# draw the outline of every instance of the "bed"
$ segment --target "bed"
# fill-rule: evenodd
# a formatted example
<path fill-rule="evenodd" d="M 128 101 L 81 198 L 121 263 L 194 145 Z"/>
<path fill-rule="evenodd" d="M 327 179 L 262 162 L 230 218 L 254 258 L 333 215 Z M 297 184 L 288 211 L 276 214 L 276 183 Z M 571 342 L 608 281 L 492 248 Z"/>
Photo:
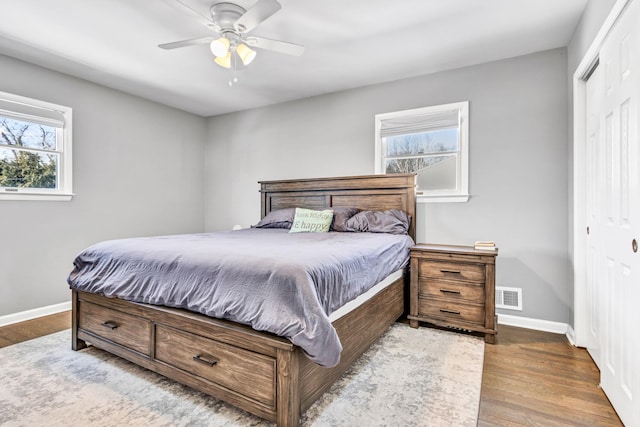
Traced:
<path fill-rule="evenodd" d="M 370 298 L 336 316 L 332 322 L 342 347 L 339 363 L 329 369 L 310 360 L 301 348 L 287 339 L 271 333 L 256 330 L 246 325 L 177 308 L 133 302 L 118 298 L 109 298 L 92 292 L 72 291 L 72 349 L 79 350 L 90 344 L 215 397 L 282 426 L 298 426 L 300 415 L 332 385 L 340 376 L 404 312 L 406 279 L 409 275 L 397 274 L 370 291 Z M 270 181 L 260 182 L 261 216 L 286 208 L 301 207 L 318 210 L 326 208 L 355 207 L 364 210 L 380 211 L 398 209 L 415 218 L 415 174 L 395 174 L 349 177 Z M 415 240 L 415 221 L 411 221 L 408 232 Z"/>

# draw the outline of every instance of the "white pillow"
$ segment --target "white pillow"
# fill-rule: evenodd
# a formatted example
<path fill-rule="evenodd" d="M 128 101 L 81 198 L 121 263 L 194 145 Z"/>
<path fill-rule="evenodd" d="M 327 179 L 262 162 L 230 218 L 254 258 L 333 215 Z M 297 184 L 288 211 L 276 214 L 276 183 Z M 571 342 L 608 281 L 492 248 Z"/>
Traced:
<path fill-rule="evenodd" d="M 333 210 L 324 210 L 320 211 L 302 208 L 296 208 L 293 222 L 289 233 L 304 232 L 328 232 L 333 219 Z"/>

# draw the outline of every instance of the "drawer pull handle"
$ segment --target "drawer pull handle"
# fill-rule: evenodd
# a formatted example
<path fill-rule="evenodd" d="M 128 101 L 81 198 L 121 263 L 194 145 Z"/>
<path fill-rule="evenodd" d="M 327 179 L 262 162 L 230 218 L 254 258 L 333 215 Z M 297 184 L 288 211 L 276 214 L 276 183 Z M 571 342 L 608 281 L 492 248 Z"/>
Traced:
<path fill-rule="evenodd" d="M 111 321 L 106 321 L 102 323 L 102 326 L 104 326 L 111 329 L 111 330 L 115 330 L 118 326 L 115 322 Z"/>
<path fill-rule="evenodd" d="M 210 356 L 208 359 L 205 355 L 199 354 L 194 356 L 193 355 L 193 360 L 203 364 L 205 364 L 209 366 L 213 366 L 217 364 L 218 361 L 214 358 Z"/>
<path fill-rule="evenodd" d="M 441 289 L 440 288 L 440 292 L 444 293 L 457 294 L 461 294 L 461 291 L 457 290 Z"/>
<path fill-rule="evenodd" d="M 445 309 L 440 309 L 439 308 L 440 312 L 452 314 L 460 315 L 460 311 Z"/>
<path fill-rule="evenodd" d="M 459 270 L 441 269 L 441 273 L 448 274 L 446 273 L 455 274 L 461 274 L 461 271 Z"/>

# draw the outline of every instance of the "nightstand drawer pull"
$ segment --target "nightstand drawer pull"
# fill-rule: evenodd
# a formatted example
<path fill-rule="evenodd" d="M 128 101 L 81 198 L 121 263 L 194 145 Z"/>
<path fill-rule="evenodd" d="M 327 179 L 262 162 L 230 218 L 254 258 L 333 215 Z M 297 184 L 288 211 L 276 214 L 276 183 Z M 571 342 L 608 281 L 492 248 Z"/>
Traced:
<path fill-rule="evenodd" d="M 440 292 L 445 293 L 452 294 L 456 294 L 460 295 L 462 291 L 458 290 L 443 289 L 441 287 Z"/>
<path fill-rule="evenodd" d="M 443 273 L 457 274 L 461 274 L 461 271 L 459 270 L 441 269 L 440 271 Z"/>
<path fill-rule="evenodd" d="M 202 354 L 198 354 L 198 355 L 193 356 L 193 360 L 203 364 L 205 364 L 209 366 L 213 366 L 217 364 L 218 361 L 215 358 L 211 357 L 209 359 Z"/>
<path fill-rule="evenodd" d="M 101 325 L 111 329 L 111 330 L 115 330 L 118 326 L 115 322 L 111 321 L 106 321 L 101 324 Z"/>
<path fill-rule="evenodd" d="M 440 309 L 439 308 L 440 312 L 452 314 L 460 315 L 460 311 L 445 309 Z"/>

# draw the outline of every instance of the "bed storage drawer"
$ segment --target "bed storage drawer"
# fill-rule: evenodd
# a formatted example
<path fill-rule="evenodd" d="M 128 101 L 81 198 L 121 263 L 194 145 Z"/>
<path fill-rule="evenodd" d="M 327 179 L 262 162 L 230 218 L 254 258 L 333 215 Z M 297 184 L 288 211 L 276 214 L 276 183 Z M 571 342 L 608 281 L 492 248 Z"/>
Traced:
<path fill-rule="evenodd" d="M 151 328 L 151 324 L 148 320 L 88 302 L 82 301 L 79 305 L 79 328 L 93 334 L 148 356 L 150 355 Z"/>
<path fill-rule="evenodd" d="M 276 360 L 272 358 L 194 334 L 182 331 L 161 325 L 156 325 L 155 355 L 156 359 L 227 388 L 271 407 L 275 407 L 276 401 Z"/>

